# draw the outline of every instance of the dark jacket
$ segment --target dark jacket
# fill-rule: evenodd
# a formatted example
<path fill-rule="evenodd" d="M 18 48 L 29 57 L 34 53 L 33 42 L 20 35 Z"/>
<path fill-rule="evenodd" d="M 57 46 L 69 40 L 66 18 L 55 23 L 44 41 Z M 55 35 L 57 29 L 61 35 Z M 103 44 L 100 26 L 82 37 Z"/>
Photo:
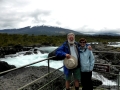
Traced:
<path fill-rule="evenodd" d="M 68 54 L 72 54 L 70 52 L 70 48 L 68 44 L 68 41 L 67 41 L 63 43 L 64 44 L 60 46 L 56 51 L 56 56 L 61 58 L 65 59 L 67 53 Z M 80 63 L 79 60 L 80 60 L 79 57 L 80 59 L 79 54 L 78 43 L 76 41 L 75 43 L 78 53 L 78 67 L 80 67 Z M 64 74 L 67 75 L 69 74 L 69 70 L 71 69 L 68 69 L 64 66 L 66 65 L 63 66 L 64 70 Z"/>

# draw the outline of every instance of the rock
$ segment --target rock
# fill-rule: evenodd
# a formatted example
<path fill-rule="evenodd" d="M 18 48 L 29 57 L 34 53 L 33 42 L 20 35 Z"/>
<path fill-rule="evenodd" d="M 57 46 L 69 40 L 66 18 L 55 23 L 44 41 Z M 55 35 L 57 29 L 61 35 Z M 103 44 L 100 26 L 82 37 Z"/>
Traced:
<path fill-rule="evenodd" d="M 0 47 L 0 58 L 4 58 L 6 56 L 4 55 L 15 54 L 17 52 L 23 51 L 27 51 L 31 49 L 33 47 L 27 47 L 19 45 L 14 45 L 16 46 L 10 46 L 4 47 Z"/>
<path fill-rule="evenodd" d="M 0 61 L 0 72 L 2 72 L 10 69 L 17 68 L 13 65 L 10 65 L 6 62 L 4 61 Z"/>
<path fill-rule="evenodd" d="M 47 84 L 49 85 L 45 87 L 45 90 L 51 90 L 51 88 L 54 88 L 54 90 L 61 90 L 65 86 L 65 82 L 64 75 L 60 77 L 55 81 L 51 83 L 49 82 L 53 79 L 54 79 L 63 74 L 63 72 L 61 71 L 57 71 L 49 75 L 49 77 L 47 76 L 43 77 L 45 78 L 39 79 L 41 77 L 45 75 L 45 73 L 46 75 L 48 71 L 47 70 L 47 66 L 42 66 L 38 67 L 32 66 L 33 67 L 28 67 L 19 69 L 8 73 L 0 77 L 0 90 L 16 90 L 20 88 L 21 87 L 22 87 L 27 84 L 34 81 L 35 80 L 40 79 L 37 82 L 36 82 L 32 84 L 27 87 L 26 87 L 22 90 L 37 90 L 43 86 L 48 82 L 51 84 Z M 94 86 L 98 86 L 102 84 L 102 82 L 96 79 L 92 79 L 93 83 Z M 54 71 L 56 69 L 50 68 L 50 72 Z"/>
<path fill-rule="evenodd" d="M 93 86 L 96 86 L 94 87 L 102 85 L 103 84 L 102 81 L 98 80 L 99 79 L 92 78 Z"/>
<path fill-rule="evenodd" d="M 34 53 L 30 51 L 28 51 L 23 55 L 30 55 Z"/>
<path fill-rule="evenodd" d="M 47 67 L 45 66 L 36 67 L 32 66 L 33 67 L 28 67 L 19 69 L 8 73 L 0 77 L 0 90 L 16 90 L 21 87 L 22 87 L 27 84 L 41 77 L 47 73 Z M 41 87 L 48 82 L 49 82 L 53 79 L 54 79 L 58 76 L 64 73 L 60 71 L 57 71 L 49 75 L 49 77 L 47 76 L 30 85 L 27 88 L 26 86 L 24 90 L 37 90 Z M 54 87 L 53 88 L 57 87 L 56 88 L 55 90 L 61 90 L 61 87 L 63 87 L 65 81 L 63 77 L 64 76 L 60 77 L 54 82 L 55 83 L 49 84 L 46 88 L 46 90 L 52 90 L 48 88 Z M 50 71 L 54 71 L 56 69 L 50 68 Z"/>

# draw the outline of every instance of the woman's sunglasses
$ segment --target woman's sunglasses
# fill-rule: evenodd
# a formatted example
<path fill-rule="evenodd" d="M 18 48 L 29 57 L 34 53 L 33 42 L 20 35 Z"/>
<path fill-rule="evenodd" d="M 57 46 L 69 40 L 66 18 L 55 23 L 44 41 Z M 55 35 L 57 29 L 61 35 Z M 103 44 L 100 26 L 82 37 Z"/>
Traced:
<path fill-rule="evenodd" d="M 79 42 L 82 43 L 87 43 L 85 42 Z"/>

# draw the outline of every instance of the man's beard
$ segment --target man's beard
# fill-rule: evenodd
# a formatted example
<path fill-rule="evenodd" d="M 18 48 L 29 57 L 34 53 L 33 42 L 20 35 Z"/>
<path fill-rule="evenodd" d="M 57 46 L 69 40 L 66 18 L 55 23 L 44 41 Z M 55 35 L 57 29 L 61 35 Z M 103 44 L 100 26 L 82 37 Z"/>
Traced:
<path fill-rule="evenodd" d="M 68 40 L 69 45 L 70 44 L 74 44 L 75 40 L 72 41 Z"/>

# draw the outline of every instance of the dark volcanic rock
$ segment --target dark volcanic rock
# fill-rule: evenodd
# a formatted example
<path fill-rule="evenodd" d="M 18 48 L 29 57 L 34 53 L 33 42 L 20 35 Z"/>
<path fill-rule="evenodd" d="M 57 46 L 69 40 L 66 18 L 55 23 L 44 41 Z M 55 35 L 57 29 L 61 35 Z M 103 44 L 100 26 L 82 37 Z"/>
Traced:
<path fill-rule="evenodd" d="M 21 87 L 22 87 L 27 84 L 33 81 L 46 74 L 47 72 L 47 67 L 43 66 L 39 67 L 28 67 L 16 70 L 6 74 L 5 75 L 0 77 L 0 90 L 16 90 Z M 60 71 L 56 71 L 55 73 L 51 74 L 50 73 L 49 79 L 47 76 L 43 78 L 32 84 L 24 89 L 25 90 L 37 90 L 41 87 L 47 82 L 49 81 L 50 83 L 50 80 L 55 78 L 60 75 L 64 73 Z M 60 90 L 59 88 L 64 85 L 64 81 L 65 82 L 63 77 L 60 77 L 56 80 L 57 81 L 52 84 L 56 85 L 58 85 L 56 90 Z M 52 71 L 55 69 L 51 68 L 50 71 Z M 51 85 L 51 84 L 49 85 L 50 87 Z M 46 89 L 49 90 L 51 89 Z"/>
<path fill-rule="evenodd" d="M 0 72 L 2 72 L 10 69 L 17 68 L 13 65 L 10 65 L 6 62 L 4 61 L 0 61 Z"/>
<path fill-rule="evenodd" d="M 4 47 L 0 47 L 0 58 L 4 58 L 6 56 L 4 55 L 14 54 L 21 51 L 27 51 L 31 49 L 32 47 L 29 46 L 27 47 L 19 45 L 14 45 L 16 46 L 10 46 Z"/>
<path fill-rule="evenodd" d="M 93 86 L 97 86 L 95 87 L 99 86 L 103 84 L 102 81 L 98 80 L 94 78 L 92 78 Z"/>
<path fill-rule="evenodd" d="M 43 86 L 48 82 L 50 83 L 49 85 L 42 89 L 43 90 L 53 90 L 52 88 L 54 88 L 54 90 L 59 90 L 63 90 L 63 89 L 65 86 L 65 81 L 64 77 L 63 72 L 59 71 L 57 71 L 49 75 L 49 76 L 50 77 L 46 76 L 40 79 L 40 77 L 45 76 L 43 75 L 47 74 L 48 70 L 47 72 L 47 67 L 45 66 L 36 67 L 32 66 L 33 67 L 28 67 L 16 70 L 8 73 L 0 77 L 0 90 L 15 90 L 19 89 L 29 83 L 35 81 L 33 80 L 37 80 L 37 81 L 27 87 L 26 87 L 23 89 L 21 90 L 37 90 Z M 93 84 L 94 86 L 98 86 L 102 84 L 102 82 L 96 79 L 93 79 Z M 50 68 L 50 72 L 54 71 L 56 69 Z M 51 83 L 49 82 L 51 82 L 52 79 L 56 79 L 55 81 Z M 58 76 L 62 75 L 61 77 L 57 78 Z"/>

